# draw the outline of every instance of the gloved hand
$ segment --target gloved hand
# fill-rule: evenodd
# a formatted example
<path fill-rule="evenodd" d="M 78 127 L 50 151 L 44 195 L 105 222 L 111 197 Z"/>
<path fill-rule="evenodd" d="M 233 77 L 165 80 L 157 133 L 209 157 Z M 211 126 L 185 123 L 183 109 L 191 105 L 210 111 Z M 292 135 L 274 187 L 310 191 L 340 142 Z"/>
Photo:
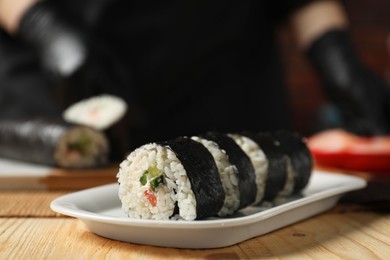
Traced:
<path fill-rule="evenodd" d="M 17 36 L 27 43 L 33 46 L 37 52 L 44 68 L 55 76 L 66 77 L 76 72 L 79 68 L 83 66 L 86 61 L 87 55 L 86 39 L 83 32 L 71 23 L 67 17 L 63 17 L 53 4 L 48 1 L 40 1 L 27 10 L 20 22 L 18 29 Z"/>
<path fill-rule="evenodd" d="M 326 33 L 314 42 L 309 48 L 307 52 L 307 56 L 317 70 L 323 83 L 328 99 L 339 109 L 343 122 L 343 127 L 347 130 L 362 135 L 381 135 L 390 133 L 390 88 L 384 81 L 363 65 L 353 47 L 345 30 L 334 30 Z"/>

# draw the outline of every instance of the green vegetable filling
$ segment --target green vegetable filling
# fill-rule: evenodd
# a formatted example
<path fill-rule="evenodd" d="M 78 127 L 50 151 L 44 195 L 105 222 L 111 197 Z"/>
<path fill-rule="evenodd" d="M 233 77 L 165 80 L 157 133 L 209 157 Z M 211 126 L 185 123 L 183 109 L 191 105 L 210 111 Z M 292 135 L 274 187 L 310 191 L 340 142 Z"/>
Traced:
<path fill-rule="evenodd" d="M 156 166 L 149 166 L 147 170 L 143 173 L 139 180 L 142 185 L 146 185 L 148 182 L 149 179 L 150 187 L 154 192 L 158 188 L 160 184 L 164 182 L 164 177 L 163 172 L 159 170 Z"/>
<path fill-rule="evenodd" d="M 163 175 L 160 176 L 155 178 L 151 180 L 150 184 L 153 191 L 155 191 L 160 184 L 163 183 Z"/>
<path fill-rule="evenodd" d="M 90 137 L 84 132 L 83 131 L 80 135 L 78 140 L 77 141 L 69 142 L 67 146 L 69 150 L 76 150 L 80 152 L 81 154 L 85 155 L 89 154 L 88 153 L 89 148 L 92 143 L 92 141 Z"/>
<path fill-rule="evenodd" d="M 147 178 L 148 173 L 146 170 L 140 178 L 140 181 L 142 185 L 146 185 L 147 181 L 148 176 Z"/>

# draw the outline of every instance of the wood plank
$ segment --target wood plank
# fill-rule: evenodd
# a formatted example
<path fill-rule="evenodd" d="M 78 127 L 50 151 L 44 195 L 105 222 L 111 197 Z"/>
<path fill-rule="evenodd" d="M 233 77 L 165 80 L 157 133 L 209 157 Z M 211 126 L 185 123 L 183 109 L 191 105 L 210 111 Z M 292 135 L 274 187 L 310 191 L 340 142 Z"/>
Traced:
<path fill-rule="evenodd" d="M 268 253 L 275 257 L 281 258 L 286 257 L 300 259 L 334 259 L 338 258 L 347 259 L 389 259 L 390 232 L 389 228 L 382 229 L 390 220 L 389 215 L 355 213 L 347 214 L 336 214 L 329 212 L 318 216 L 255 239 L 249 242 L 254 244 L 261 245 L 267 249 Z"/>
<path fill-rule="evenodd" d="M 185 259 L 202 257 L 206 259 L 220 257 L 225 258 L 238 259 L 242 253 L 237 247 L 232 247 L 214 250 L 182 250 L 171 248 L 163 248 L 131 244 L 107 239 L 98 236 L 88 231 L 84 225 L 79 221 L 74 219 L 61 219 L 0 219 L 0 259 L 23 259 L 27 258 L 36 259 L 65 259 L 78 259 L 81 257 L 88 259 L 92 258 L 101 259 L 106 258 L 141 259 Z"/>
<path fill-rule="evenodd" d="M 0 217 L 58 217 L 63 215 L 56 213 L 50 209 L 50 205 L 51 201 L 60 196 L 64 195 L 70 191 L 55 191 L 50 192 L 44 191 L 0 191 Z"/>

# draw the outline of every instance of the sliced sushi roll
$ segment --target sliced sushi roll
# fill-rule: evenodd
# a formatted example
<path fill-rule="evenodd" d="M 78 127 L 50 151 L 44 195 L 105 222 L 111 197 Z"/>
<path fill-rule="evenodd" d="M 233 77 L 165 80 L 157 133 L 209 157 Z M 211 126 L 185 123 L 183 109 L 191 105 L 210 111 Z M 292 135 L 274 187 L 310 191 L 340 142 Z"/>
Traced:
<path fill-rule="evenodd" d="M 122 207 L 128 216 L 132 218 L 153 219 L 179 219 L 188 220 L 201 219 L 216 215 L 223 206 L 225 195 L 216 164 L 210 152 L 200 143 L 189 138 L 183 137 L 161 143 L 153 143 L 142 146 L 134 150 L 121 164 L 117 176 L 119 184 L 119 197 L 122 203 Z"/>
<path fill-rule="evenodd" d="M 256 142 L 250 138 L 246 136 L 239 134 L 228 134 L 240 147 L 246 154 L 250 159 L 254 168 L 256 177 L 255 180 L 257 189 L 256 196 L 255 200 L 254 200 L 253 204 L 259 204 L 263 199 L 265 190 L 265 186 L 268 172 L 268 161 L 264 153 Z"/>
<path fill-rule="evenodd" d="M 231 164 L 227 155 L 225 151 L 220 148 L 217 143 L 200 137 L 194 136 L 192 139 L 204 145 L 208 149 L 216 163 L 222 184 L 225 194 L 224 204 L 216 215 L 223 217 L 235 213 L 238 209 L 240 205 L 240 196 L 238 184 L 237 171 L 238 171 L 235 165 Z"/>
<path fill-rule="evenodd" d="M 182 205 L 187 202 L 186 210 L 182 209 L 182 218 L 190 220 L 196 218 L 195 197 L 191 189 L 191 185 L 183 166 L 173 151 L 165 146 L 154 143 L 150 143 L 142 146 L 132 151 L 120 165 L 119 171 L 117 175 L 119 186 L 119 197 L 121 201 L 123 210 L 130 218 L 163 220 L 173 218 L 176 213 L 177 207 L 177 200 L 179 196 L 183 199 Z"/>
<path fill-rule="evenodd" d="M 267 168 L 267 176 L 265 182 L 263 201 L 267 201 L 271 202 L 278 198 L 282 194 L 285 189 L 286 184 L 288 179 L 288 159 L 280 148 L 279 144 L 273 137 L 270 133 L 257 133 L 257 134 L 245 132 L 242 135 L 247 137 L 256 142 L 260 149 L 262 150 L 266 157 L 268 167 Z"/>
<path fill-rule="evenodd" d="M 237 176 L 239 192 L 240 203 L 239 210 L 254 203 L 257 194 L 256 177 L 255 170 L 252 163 L 250 159 L 246 154 L 234 140 L 226 134 L 219 133 L 215 132 L 208 132 L 200 137 L 216 142 L 220 148 L 225 151 L 231 164 L 237 168 L 236 172 Z"/>
<path fill-rule="evenodd" d="M 277 203 L 305 187 L 310 177 L 312 164 L 310 155 L 304 142 L 298 136 L 280 132 L 276 134 L 262 133 L 225 134 L 213 132 L 189 138 L 183 137 L 164 142 L 146 144 L 132 151 L 121 164 L 117 176 L 119 184 L 119 197 L 122 203 L 122 207 L 127 215 L 132 218 L 153 219 L 159 220 L 164 219 L 194 220 L 215 216 L 228 216 L 247 206 L 266 202 Z"/>
<path fill-rule="evenodd" d="M 299 192 L 306 187 L 310 178 L 313 165 L 313 158 L 304 138 L 297 133 L 290 132 L 286 131 L 278 131 L 274 133 L 274 137 L 280 144 L 282 151 L 289 157 L 294 186 L 292 189 L 291 193 L 287 194 L 288 195 L 294 194 Z"/>
<path fill-rule="evenodd" d="M 288 197 L 302 190 L 307 184 L 310 177 L 313 165 L 312 162 L 312 157 L 302 137 L 297 134 L 286 131 L 278 131 L 273 133 L 268 133 L 246 134 L 248 135 L 259 144 L 259 146 L 265 153 L 269 163 L 268 174 L 266 184 L 264 200 L 276 203 L 282 202 Z"/>
<path fill-rule="evenodd" d="M 88 127 L 73 125 L 60 121 L 47 120 L 43 119 L 19 120 L 4 120 L 0 121 L 0 157 L 59 167 L 70 168 L 85 168 L 101 166 L 107 163 L 109 151 L 109 145 L 105 135 L 98 131 Z"/>

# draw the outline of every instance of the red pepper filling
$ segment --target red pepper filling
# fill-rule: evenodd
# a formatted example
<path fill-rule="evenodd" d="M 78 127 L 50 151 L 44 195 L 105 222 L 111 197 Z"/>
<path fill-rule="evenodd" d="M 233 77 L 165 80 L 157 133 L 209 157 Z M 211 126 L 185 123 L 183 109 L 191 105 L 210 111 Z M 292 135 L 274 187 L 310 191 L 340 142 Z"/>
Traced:
<path fill-rule="evenodd" d="M 149 189 L 145 191 L 144 194 L 145 196 L 153 207 L 155 207 L 157 204 L 157 198 L 152 190 L 153 189 Z"/>

